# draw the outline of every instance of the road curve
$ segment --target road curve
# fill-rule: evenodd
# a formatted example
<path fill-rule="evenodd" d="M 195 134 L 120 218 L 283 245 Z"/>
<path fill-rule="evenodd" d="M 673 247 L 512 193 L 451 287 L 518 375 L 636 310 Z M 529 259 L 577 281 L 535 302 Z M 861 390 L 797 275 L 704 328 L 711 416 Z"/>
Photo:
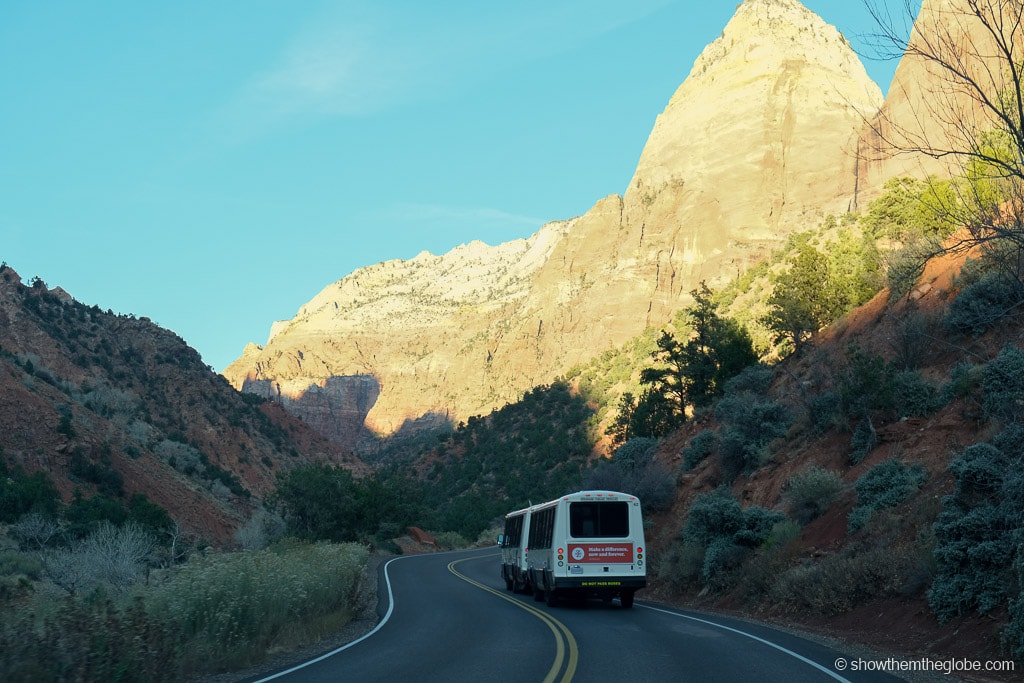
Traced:
<path fill-rule="evenodd" d="M 551 608 L 530 598 L 507 592 L 499 575 L 497 549 L 399 557 L 382 566 L 379 584 L 381 623 L 366 636 L 315 659 L 263 678 L 259 682 L 305 683 L 395 681 L 544 682 L 637 681 L 809 683 L 886 683 L 901 680 L 883 673 L 838 671 L 834 666 L 845 654 L 797 636 L 745 621 L 696 614 L 638 600 L 633 610 L 622 609 L 617 603 L 588 602 Z"/>

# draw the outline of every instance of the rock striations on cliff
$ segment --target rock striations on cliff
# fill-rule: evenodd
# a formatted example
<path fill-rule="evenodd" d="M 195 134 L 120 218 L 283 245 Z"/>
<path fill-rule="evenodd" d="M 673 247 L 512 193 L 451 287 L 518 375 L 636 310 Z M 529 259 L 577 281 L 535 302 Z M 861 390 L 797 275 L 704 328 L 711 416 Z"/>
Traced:
<path fill-rule="evenodd" d="M 850 142 L 881 105 L 882 96 L 843 36 L 796 0 L 746 0 L 716 40 L 706 48 L 655 124 L 626 193 L 605 197 L 583 216 L 547 224 L 529 238 L 493 247 L 474 242 L 437 257 L 426 252 L 408 261 L 390 261 L 361 269 L 326 287 L 289 321 L 276 323 L 265 346 L 252 345 L 223 373 L 236 388 L 274 398 L 339 443 L 354 445 L 367 431 L 387 436 L 409 426 L 460 421 L 515 400 L 527 389 L 553 380 L 567 369 L 629 339 L 649 327 L 665 325 L 703 279 L 713 286 L 739 274 L 792 231 L 815 226 L 825 214 L 845 211 L 853 199 L 850 178 L 856 165 Z"/>
<path fill-rule="evenodd" d="M 877 37 L 881 53 L 901 53 L 900 61 L 883 106 L 854 142 L 860 159 L 857 177 L 859 183 L 858 204 L 862 207 L 882 192 L 886 180 L 899 176 L 948 178 L 960 174 L 965 159 L 958 151 L 972 149 L 978 133 L 1001 125 L 982 101 L 1002 92 L 1012 92 L 1013 84 L 1009 77 L 1005 49 L 1011 50 L 1011 61 L 1019 63 L 1024 35 L 1019 25 L 1002 16 L 999 6 L 983 3 L 978 11 L 966 0 L 923 0 L 917 16 L 881 17 L 884 26 Z M 904 46 L 901 27 L 913 19 L 913 28 Z M 996 95 L 990 102 L 1001 108 Z"/>
<path fill-rule="evenodd" d="M 789 225 L 809 212 L 845 211 L 849 197 L 843 185 L 854 163 L 847 137 L 880 107 L 883 96 L 844 37 L 796 0 L 749 0 L 740 5 L 720 38 L 706 47 L 656 123 L 625 198 L 642 206 L 661 201 L 697 213 L 697 217 L 749 237 L 776 237 L 780 227 Z"/>

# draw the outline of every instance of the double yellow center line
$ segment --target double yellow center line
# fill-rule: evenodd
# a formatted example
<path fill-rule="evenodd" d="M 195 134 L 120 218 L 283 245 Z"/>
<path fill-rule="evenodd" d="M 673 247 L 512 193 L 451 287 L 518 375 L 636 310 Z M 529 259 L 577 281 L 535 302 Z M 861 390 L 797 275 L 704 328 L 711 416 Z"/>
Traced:
<path fill-rule="evenodd" d="M 541 610 L 521 600 L 511 597 L 500 591 L 469 578 L 456 569 L 455 565 L 472 558 L 466 558 L 449 563 L 448 568 L 451 573 L 462 580 L 503 599 L 530 613 L 538 618 L 548 626 L 554 636 L 556 644 L 556 654 L 554 663 L 542 683 L 553 683 L 557 681 L 568 683 L 572 680 L 577 666 L 579 653 L 575 639 L 570 631 L 563 623 Z"/>

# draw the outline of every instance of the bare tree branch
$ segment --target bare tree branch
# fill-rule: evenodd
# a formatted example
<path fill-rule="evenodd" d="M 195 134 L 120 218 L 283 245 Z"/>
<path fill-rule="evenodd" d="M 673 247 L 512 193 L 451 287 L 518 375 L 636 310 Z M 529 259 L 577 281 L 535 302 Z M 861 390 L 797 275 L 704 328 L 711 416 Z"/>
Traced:
<path fill-rule="evenodd" d="M 895 15 L 877 0 L 863 0 L 879 28 L 867 41 L 881 58 L 902 54 L 901 70 L 920 70 L 915 79 L 898 73 L 885 110 L 873 120 L 859 146 L 863 159 L 873 161 L 900 156 L 944 161 L 954 182 L 954 201 L 933 208 L 966 229 L 933 253 L 960 253 L 982 246 L 1000 260 L 1000 266 L 1020 280 L 1024 271 L 1024 124 L 1024 0 L 924 0 L 918 13 L 910 0 Z"/>

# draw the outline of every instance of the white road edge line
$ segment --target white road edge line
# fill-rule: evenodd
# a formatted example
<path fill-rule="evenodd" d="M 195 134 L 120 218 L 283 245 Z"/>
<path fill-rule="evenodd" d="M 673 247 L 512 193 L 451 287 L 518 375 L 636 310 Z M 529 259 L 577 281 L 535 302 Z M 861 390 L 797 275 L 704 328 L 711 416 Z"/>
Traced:
<path fill-rule="evenodd" d="M 738 629 L 695 617 L 637 603 L 635 606 L 698 622 L 741 635 L 776 649 L 801 661 L 821 671 L 834 679 L 843 683 L 853 683 L 848 679 L 843 677 L 831 670 L 812 660 L 782 646 L 757 636 Z"/>
<path fill-rule="evenodd" d="M 254 683 L 263 683 L 287 675 L 305 667 L 321 661 L 345 650 L 369 638 L 385 625 L 391 616 L 394 608 L 393 592 L 388 573 L 388 565 L 404 557 L 395 557 L 384 564 L 384 576 L 387 589 L 389 606 L 387 612 L 381 620 L 372 630 L 361 637 L 329 652 L 280 672 L 253 682 Z"/>

